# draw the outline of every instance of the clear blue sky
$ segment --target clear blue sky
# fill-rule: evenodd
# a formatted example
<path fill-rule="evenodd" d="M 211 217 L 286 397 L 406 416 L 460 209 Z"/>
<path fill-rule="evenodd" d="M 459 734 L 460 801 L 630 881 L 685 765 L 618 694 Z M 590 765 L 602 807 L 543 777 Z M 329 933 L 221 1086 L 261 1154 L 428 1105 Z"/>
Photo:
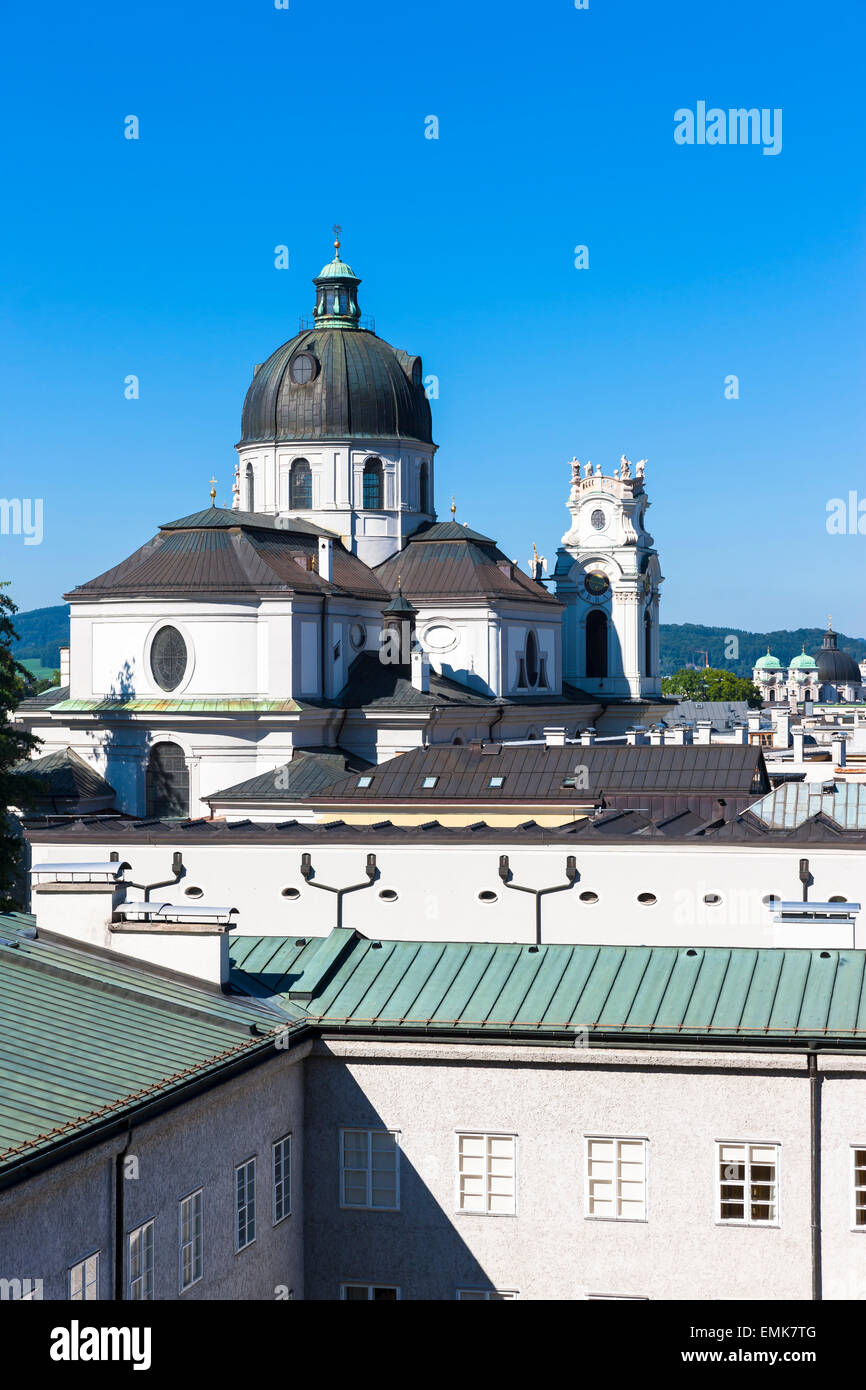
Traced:
<path fill-rule="evenodd" d="M 0 535 L 0 569 L 22 609 L 56 602 L 64 591 L 126 557 L 164 522 L 207 505 L 211 473 L 228 501 L 243 399 L 254 365 L 293 334 L 314 300 L 310 279 L 331 255 L 331 223 L 344 225 L 344 255 L 362 277 L 361 304 L 385 339 L 420 354 L 442 385 L 434 407 L 439 515 L 456 493 L 459 518 L 492 535 L 523 565 L 534 541 L 551 560 L 567 523 L 568 460 L 575 454 L 610 469 L 622 453 L 649 459 L 650 521 L 665 572 L 662 619 L 756 628 L 823 624 L 866 635 L 865 537 L 826 534 L 826 501 L 866 487 L 864 463 L 864 110 L 862 78 L 866 9 L 859 0 L 827 5 L 731 0 L 725 6 L 616 0 L 471 3 L 466 0 L 291 0 L 288 12 L 265 0 L 18 7 L 4 19 L 0 91 L 6 200 L 1 226 L 0 495 L 44 498 L 43 545 Z M 765 157 L 759 147 L 675 145 L 674 111 L 702 100 L 710 106 L 783 109 L 783 152 Z M 126 115 L 140 117 L 140 141 L 122 138 Z M 124 400 L 126 374 L 140 376 L 141 399 Z M 273 268 L 276 244 L 289 244 L 290 270 Z M 575 245 L 589 245 L 590 269 L 573 268 Z M 724 377 L 739 376 L 740 400 L 724 399 Z M 439 117 L 440 140 L 424 139 L 424 117 Z"/>

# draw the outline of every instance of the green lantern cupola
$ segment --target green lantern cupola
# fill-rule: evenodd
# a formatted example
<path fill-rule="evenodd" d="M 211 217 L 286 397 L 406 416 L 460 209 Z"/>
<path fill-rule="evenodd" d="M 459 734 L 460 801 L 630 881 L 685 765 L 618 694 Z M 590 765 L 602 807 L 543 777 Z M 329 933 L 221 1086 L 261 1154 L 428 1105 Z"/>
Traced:
<path fill-rule="evenodd" d="M 313 280 L 318 294 L 313 316 L 317 326 L 343 328 L 358 328 L 361 315 L 357 300 L 357 287 L 361 282 L 349 265 L 340 259 L 340 238 L 334 241 L 335 258 L 324 266 L 319 276 Z"/>

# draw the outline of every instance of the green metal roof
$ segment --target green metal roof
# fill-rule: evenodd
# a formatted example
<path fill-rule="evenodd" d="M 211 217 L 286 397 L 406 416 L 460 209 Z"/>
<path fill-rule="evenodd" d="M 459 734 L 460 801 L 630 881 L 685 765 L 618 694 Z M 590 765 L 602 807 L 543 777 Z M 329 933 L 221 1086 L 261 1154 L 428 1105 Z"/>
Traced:
<path fill-rule="evenodd" d="M 659 947 L 551 944 L 536 948 L 515 943 L 370 941 L 345 928 L 310 940 L 240 937 L 232 941 L 233 980 L 239 989 L 278 999 L 295 1011 L 302 1004 L 309 1021 L 319 1025 L 433 1032 L 453 1030 L 535 1037 L 587 1029 L 603 1038 L 652 1038 L 661 1041 L 773 1041 L 822 1039 L 837 1042 L 866 1041 L 866 951 Z"/>
<path fill-rule="evenodd" d="M 790 669 L 813 670 L 817 670 L 817 664 L 814 658 L 803 651 L 790 662 Z"/>
<path fill-rule="evenodd" d="M 793 830 L 820 812 L 846 831 L 866 831 L 866 785 L 853 782 L 830 782 L 829 790 L 824 791 L 822 782 L 783 783 L 767 795 L 749 806 L 749 815 L 759 820 L 773 830 Z"/>
<path fill-rule="evenodd" d="M 0 1173 L 20 1160 L 85 1133 L 238 1059 L 242 1054 L 273 1046 L 266 1035 L 285 1025 L 275 1011 L 254 1000 L 234 998 L 154 975 L 144 968 L 56 943 L 33 939 L 34 919 L 19 913 L 0 917 Z"/>
<path fill-rule="evenodd" d="M 772 655 L 768 649 L 767 653 L 756 661 L 756 669 L 781 669 L 781 664 L 779 659 Z"/>
<path fill-rule="evenodd" d="M 105 697 L 86 699 L 66 699 L 49 707 L 52 713 L 103 713 L 107 714 L 166 713 L 187 714 L 210 713 L 297 713 L 303 709 L 304 705 L 292 699 L 268 700 L 236 698 L 194 699 L 138 697 Z"/>

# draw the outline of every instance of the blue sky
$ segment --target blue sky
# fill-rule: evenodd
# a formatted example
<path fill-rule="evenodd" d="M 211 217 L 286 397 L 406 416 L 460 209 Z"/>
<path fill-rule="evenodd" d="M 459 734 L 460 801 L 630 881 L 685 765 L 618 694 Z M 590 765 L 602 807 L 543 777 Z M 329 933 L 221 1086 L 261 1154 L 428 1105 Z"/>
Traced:
<path fill-rule="evenodd" d="M 0 64 L 6 206 L 0 229 L 0 495 L 44 498 L 43 544 L 0 535 L 0 569 L 22 609 L 45 604 L 123 558 L 167 521 L 207 505 L 212 472 L 229 500 L 242 402 L 254 365 L 292 335 L 314 301 L 310 279 L 331 255 L 331 224 L 342 223 L 344 254 L 362 278 L 361 303 L 385 339 L 420 354 L 441 385 L 434 407 L 439 515 L 456 495 L 459 518 L 492 535 L 523 565 L 534 542 L 551 561 L 567 522 L 568 459 L 591 459 L 608 473 L 621 454 L 648 458 L 649 519 L 666 575 L 661 619 L 757 628 L 823 624 L 864 635 L 864 535 L 827 535 L 827 501 L 866 488 L 863 453 L 864 219 L 862 61 L 866 12 L 858 0 L 824 6 L 732 0 L 723 6 L 560 0 L 493 3 L 292 0 L 286 12 L 266 0 L 18 8 L 7 16 Z M 767 157 L 758 146 L 677 146 L 673 112 L 697 104 L 783 109 L 782 153 Z M 290 246 L 290 270 L 274 269 L 274 246 Z M 122 138 L 126 115 L 140 117 L 141 139 Z M 140 377 L 140 400 L 124 399 L 124 377 Z M 574 246 L 589 246 L 589 270 L 574 269 Z M 439 140 L 424 139 L 425 116 L 439 116 Z M 739 376 L 739 400 L 724 399 L 727 375 Z"/>

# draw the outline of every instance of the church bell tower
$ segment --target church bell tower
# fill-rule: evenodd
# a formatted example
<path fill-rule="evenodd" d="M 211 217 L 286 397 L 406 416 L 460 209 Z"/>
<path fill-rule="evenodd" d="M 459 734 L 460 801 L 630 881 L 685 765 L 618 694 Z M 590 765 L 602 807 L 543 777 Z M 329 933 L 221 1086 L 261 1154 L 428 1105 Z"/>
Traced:
<path fill-rule="evenodd" d="M 556 558 L 555 595 L 566 605 L 563 620 L 563 680 L 601 698 L 657 700 L 662 695 L 659 668 L 659 587 L 663 579 L 652 537 L 645 528 L 645 514 L 649 504 L 645 488 L 645 459 L 634 465 L 623 455 L 612 476 L 604 476 L 600 467 L 571 460 L 571 490 L 567 503 L 572 520 Z"/>

